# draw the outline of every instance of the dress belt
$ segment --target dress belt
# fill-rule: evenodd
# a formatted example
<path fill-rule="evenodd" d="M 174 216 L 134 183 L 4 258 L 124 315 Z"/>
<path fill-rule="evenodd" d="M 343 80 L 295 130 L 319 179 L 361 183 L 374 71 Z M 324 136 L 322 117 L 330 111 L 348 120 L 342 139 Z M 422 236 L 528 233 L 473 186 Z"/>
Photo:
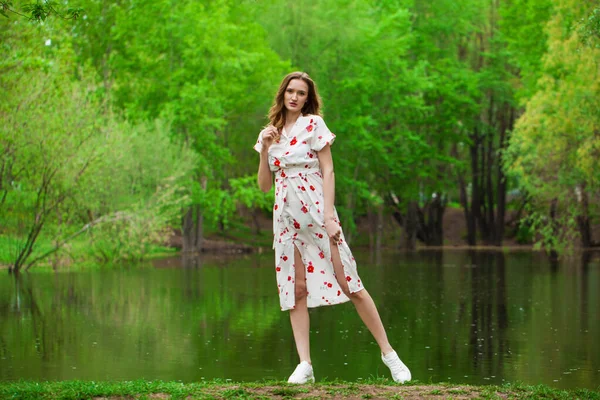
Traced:
<path fill-rule="evenodd" d="M 308 175 L 314 173 L 320 172 L 320 168 L 315 168 L 291 167 L 289 168 L 281 168 L 275 172 L 277 178 L 291 178 L 295 177 Z M 282 171 L 284 174 L 286 175 L 282 175 Z"/>

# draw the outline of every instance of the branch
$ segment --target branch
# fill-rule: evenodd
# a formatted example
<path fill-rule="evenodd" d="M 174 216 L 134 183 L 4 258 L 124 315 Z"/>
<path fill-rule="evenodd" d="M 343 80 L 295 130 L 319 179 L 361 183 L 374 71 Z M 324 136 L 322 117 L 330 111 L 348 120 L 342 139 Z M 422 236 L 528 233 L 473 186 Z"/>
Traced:
<path fill-rule="evenodd" d="M 54 1 L 46 0 L 42 3 L 39 2 L 35 3 L 28 3 L 23 6 L 22 10 L 30 15 L 23 14 L 11 8 L 12 4 L 11 0 L 0 0 L 0 13 L 7 18 L 10 16 L 6 13 L 9 12 L 13 13 L 30 20 L 43 21 L 52 13 L 65 20 L 76 19 L 85 11 L 81 8 L 68 8 L 66 16 L 57 11 L 53 6 Z"/>
<path fill-rule="evenodd" d="M 40 260 L 45 258 L 59 250 L 67 243 L 78 236 L 87 231 L 96 225 L 106 222 L 111 222 L 119 220 L 128 219 L 132 217 L 124 212 L 117 212 L 113 215 L 109 215 L 101 217 L 85 225 L 78 231 L 57 244 L 55 247 L 43 254 L 30 261 L 25 267 L 25 270 L 27 270 L 37 262 Z"/>

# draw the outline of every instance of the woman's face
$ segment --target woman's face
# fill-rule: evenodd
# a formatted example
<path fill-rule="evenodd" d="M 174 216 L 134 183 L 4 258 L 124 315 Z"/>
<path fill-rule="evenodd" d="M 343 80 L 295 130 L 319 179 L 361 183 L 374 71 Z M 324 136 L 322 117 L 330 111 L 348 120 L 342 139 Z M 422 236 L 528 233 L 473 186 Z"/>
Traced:
<path fill-rule="evenodd" d="M 287 110 L 291 112 L 301 112 L 304 105 L 308 99 L 308 86 L 304 80 L 300 79 L 292 79 L 289 83 L 286 89 L 284 96 L 284 104 Z"/>

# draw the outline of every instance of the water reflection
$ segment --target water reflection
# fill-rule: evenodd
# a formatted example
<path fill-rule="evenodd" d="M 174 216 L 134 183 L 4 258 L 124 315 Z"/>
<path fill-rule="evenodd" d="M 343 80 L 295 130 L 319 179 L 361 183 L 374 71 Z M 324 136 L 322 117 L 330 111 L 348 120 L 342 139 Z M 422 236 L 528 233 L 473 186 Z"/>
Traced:
<path fill-rule="evenodd" d="M 271 254 L 211 259 L 164 259 L 146 267 L 106 269 L 73 273 L 34 273 L 0 278 L 0 379 L 155 379 L 193 381 L 216 378 L 240 380 L 283 379 L 295 366 L 296 358 L 288 314 L 279 312 Z M 600 381 L 599 308 L 600 269 L 597 255 L 589 253 L 553 265 L 543 254 L 526 252 L 429 251 L 412 253 L 381 254 L 380 266 L 369 262 L 371 255 L 357 253 L 360 273 L 377 304 L 393 345 L 421 381 L 444 381 L 479 384 L 518 381 L 535 384 L 543 383 L 558 387 L 596 387 Z M 317 377 L 353 380 L 387 373 L 378 356 L 377 346 L 350 304 L 311 310 L 311 348 Z"/>

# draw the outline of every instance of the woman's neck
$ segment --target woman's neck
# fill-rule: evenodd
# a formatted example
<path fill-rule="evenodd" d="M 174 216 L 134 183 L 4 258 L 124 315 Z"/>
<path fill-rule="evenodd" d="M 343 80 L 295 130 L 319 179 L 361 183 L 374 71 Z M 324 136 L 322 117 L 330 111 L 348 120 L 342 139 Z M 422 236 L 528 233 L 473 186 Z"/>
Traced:
<path fill-rule="evenodd" d="M 285 117 L 286 124 L 291 124 L 295 123 L 298 118 L 300 117 L 301 113 L 301 111 L 295 112 L 286 111 L 286 119 Z"/>

